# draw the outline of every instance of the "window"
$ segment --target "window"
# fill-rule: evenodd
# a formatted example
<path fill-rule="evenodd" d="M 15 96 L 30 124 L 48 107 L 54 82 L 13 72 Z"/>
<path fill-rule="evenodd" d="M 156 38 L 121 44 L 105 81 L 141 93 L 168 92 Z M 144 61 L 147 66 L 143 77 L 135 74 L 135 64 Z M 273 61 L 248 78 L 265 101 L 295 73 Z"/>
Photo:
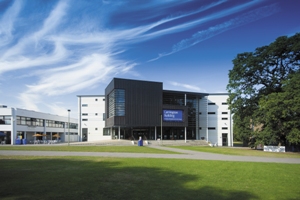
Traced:
<path fill-rule="evenodd" d="M 199 112 L 199 116 L 200 115 L 203 113 Z"/>
<path fill-rule="evenodd" d="M 82 116 L 87 116 L 89 114 L 87 113 L 82 113 Z"/>
<path fill-rule="evenodd" d="M 227 130 L 229 128 L 227 127 L 222 127 L 222 130 Z"/>
<path fill-rule="evenodd" d="M 98 116 L 98 113 L 95 113 L 95 116 Z"/>
<path fill-rule="evenodd" d="M 17 117 L 17 123 L 21 123 L 21 125 L 34 126 L 41 126 L 42 128 L 43 124 L 43 120 L 41 119 L 40 119 L 25 117 L 21 117 L 18 119 Z"/>
<path fill-rule="evenodd" d="M 222 105 L 227 105 L 227 102 L 222 102 Z"/>
<path fill-rule="evenodd" d="M 208 112 L 208 114 L 215 114 L 215 112 Z"/>
<path fill-rule="evenodd" d="M 82 107 L 88 107 L 88 104 L 82 104 Z"/>
<path fill-rule="evenodd" d="M 98 99 L 95 99 L 95 101 L 98 101 Z"/>
<path fill-rule="evenodd" d="M 222 118 L 222 120 L 228 120 L 228 118 Z"/>
<path fill-rule="evenodd" d="M 107 120 L 106 119 L 106 113 L 103 113 L 103 121 Z"/>
<path fill-rule="evenodd" d="M 45 126 L 47 127 L 60 128 L 64 128 L 65 126 L 65 122 L 56 121 L 50 120 L 45 120 Z M 44 126 L 42 125 L 43 121 L 42 119 L 41 119 L 36 119 L 36 126 Z"/>
<path fill-rule="evenodd" d="M 26 121 L 25 117 L 18 116 L 16 117 L 17 119 L 17 125 L 26 125 Z"/>
<path fill-rule="evenodd" d="M 82 121 L 88 121 L 88 119 L 82 119 Z"/>
<path fill-rule="evenodd" d="M 31 122 L 31 118 L 26 117 L 26 125 L 31 126 L 32 125 Z"/>
<path fill-rule="evenodd" d="M 228 112 L 222 112 L 222 114 L 228 114 Z"/>
<path fill-rule="evenodd" d="M 11 116 L 0 116 L 0 124 L 5 125 L 11 125 Z"/>
<path fill-rule="evenodd" d="M 125 90 L 123 89 L 114 89 L 109 95 L 108 97 L 109 99 L 108 105 L 109 109 L 109 116 L 107 117 L 121 116 L 125 116 Z"/>
<path fill-rule="evenodd" d="M 102 100 L 105 101 L 105 99 Z"/>
<path fill-rule="evenodd" d="M 95 130 L 98 130 L 98 128 L 95 128 Z"/>
<path fill-rule="evenodd" d="M 59 128 L 64 128 L 64 122 L 56 121 L 54 121 L 54 127 Z"/>
<path fill-rule="evenodd" d="M 76 123 L 70 123 L 70 128 L 73 129 L 78 129 L 78 124 Z"/>
<path fill-rule="evenodd" d="M 215 130 L 217 128 L 213 127 L 208 127 L 208 130 Z"/>
<path fill-rule="evenodd" d="M 44 125 L 44 120 L 42 119 L 36 119 L 36 126 L 43 127 Z"/>
<path fill-rule="evenodd" d="M 110 135 L 110 128 L 105 128 L 103 131 L 103 135 Z"/>
<path fill-rule="evenodd" d="M 199 127 L 199 130 L 202 130 L 202 127 Z"/>
<path fill-rule="evenodd" d="M 214 103 L 208 103 L 208 105 L 217 105 Z"/>

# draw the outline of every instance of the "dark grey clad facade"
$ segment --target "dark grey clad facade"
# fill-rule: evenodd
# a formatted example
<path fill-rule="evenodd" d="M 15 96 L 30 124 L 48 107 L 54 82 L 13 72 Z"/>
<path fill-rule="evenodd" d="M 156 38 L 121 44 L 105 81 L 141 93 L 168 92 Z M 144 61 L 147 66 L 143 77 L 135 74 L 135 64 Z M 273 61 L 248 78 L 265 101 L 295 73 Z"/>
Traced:
<path fill-rule="evenodd" d="M 164 139 L 196 139 L 197 113 L 199 110 L 197 102 L 206 94 L 196 93 L 189 93 L 173 91 L 163 91 L 163 83 L 159 82 L 143 81 L 133 80 L 114 78 L 105 90 L 106 106 L 105 104 L 106 117 L 104 134 L 111 135 L 116 138 L 120 135 L 121 139 L 128 139 L 132 138 L 136 139 L 141 136 L 148 139 L 157 139 L 161 137 Z M 182 115 L 182 120 L 176 121 L 165 121 L 162 116 L 165 110 L 179 110 Z M 163 136 L 160 134 L 163 128 Z"/>
<path fill-rule="evenodd" d="M 109 112 L 110 103 L 116 103 L 111 101 L 109 96 L 113 91 L 118 90 L 123 90 L 124 94 L 124 108 L 125 110 L 124 115 L 120 115 L 108 116 L 106 122 L 106 127 L 112 127 L 117 126 L 128 127 L 151 126 L 160 126 L 160 117 L 162 106 L 162 83 L 145 81 L 140 81 L 120 79 L 114 78 L 105 90 L 105 95 L 107 100 L 106 109 L 106 113 L 110 113 Z"/>

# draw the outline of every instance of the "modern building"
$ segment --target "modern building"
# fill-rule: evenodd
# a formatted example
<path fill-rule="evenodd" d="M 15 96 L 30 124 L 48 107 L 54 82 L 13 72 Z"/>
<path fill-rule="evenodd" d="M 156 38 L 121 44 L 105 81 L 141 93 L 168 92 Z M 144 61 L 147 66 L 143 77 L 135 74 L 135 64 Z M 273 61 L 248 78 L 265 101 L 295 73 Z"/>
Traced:
<path fill-rule="evenodd" d="M 50 141 L 72 142 L 79 141 L 78 134 L 78 119 L 67 117 L 55 115 L 28 110 L 16 108 L 9 108 L 6 106 L 0 106 L 0 139 L 2 144 L 16 144 L 19 139 L 26 139 L 26 144 L 35 143 L 36 140 L 43 141 Z"/>
<path fill-rule="evenodd" d="M 232 131 L 232 120 L 230 111 L 227 104 L 228 93 L 218 93 L 216 94 L 163 90 L 163 83 L 157 82 L 133 80 L 114 78 L 105 89 L 105 95 L 78 95 L 79 117 L 79 134 L 83 140 L 89 141 L 113 139 L 132 139 L 136 140 L 141 137 L 148 140 L 205 140 L 215 145 L 224 146 L 232 146 L 233 142 Z"/>
<path fill-rule="evenodd" d="M 79 110 L 78 123 L 80 132 L 79 137 L 80 141 L 92 141 L 107 140 L 112 139 L 110 138 L 112 137 L 103 135 L 103 129 L 105 125 L 105 96 L 103 95 L 78 95 L 78 112 Z"/>

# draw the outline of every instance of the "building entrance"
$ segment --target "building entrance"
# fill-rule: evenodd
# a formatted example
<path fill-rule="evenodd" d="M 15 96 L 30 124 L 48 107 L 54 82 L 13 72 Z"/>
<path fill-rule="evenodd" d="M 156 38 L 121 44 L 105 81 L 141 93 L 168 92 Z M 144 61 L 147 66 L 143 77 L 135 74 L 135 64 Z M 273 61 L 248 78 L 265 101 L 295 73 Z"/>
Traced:
<path fill-rule="evenodd" d="M 149 131 L 146 129 L 133 129 L 133 133 L 132 136 L 133 136 L 135 140 L 139 140 L 140 136 L 143 140 L 145 140 L 149 139 Z"/>
<path fill-rule="evenodd" d="M 82 141 L 88 141 L 88 128 L 82 128 Z"/>
<path fill-rule="evenodd" d="M 222 146 L 228 146 L 227 132 L 226 134 L 222 134 Z"/>

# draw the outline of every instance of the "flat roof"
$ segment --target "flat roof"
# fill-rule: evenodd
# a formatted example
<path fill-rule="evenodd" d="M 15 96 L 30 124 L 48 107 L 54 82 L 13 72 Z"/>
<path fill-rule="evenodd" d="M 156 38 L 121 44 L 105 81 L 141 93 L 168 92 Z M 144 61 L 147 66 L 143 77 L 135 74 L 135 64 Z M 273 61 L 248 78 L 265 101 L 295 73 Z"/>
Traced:
<path fill-rule="evenodd" d="M 105 97 L 105 95 L 77 95 L 77 97 Z"/>

